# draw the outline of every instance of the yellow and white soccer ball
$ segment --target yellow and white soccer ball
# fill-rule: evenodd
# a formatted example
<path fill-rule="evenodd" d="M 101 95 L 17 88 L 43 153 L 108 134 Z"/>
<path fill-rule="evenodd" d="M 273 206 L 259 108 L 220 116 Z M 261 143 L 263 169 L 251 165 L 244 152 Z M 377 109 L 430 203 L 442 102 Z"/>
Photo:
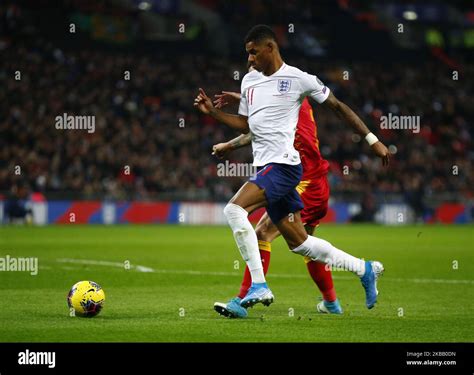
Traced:
<path fill-rule="evenodd" d="M 79 281 L 72 287 L 67 297 L 68 304 L 71 311 L 74 311 L 74 315 L 89 317 L 95 316 L 100 312 L 103 307 L 105 299 L 105 294 L 100 285 L 92 281 Z"/>

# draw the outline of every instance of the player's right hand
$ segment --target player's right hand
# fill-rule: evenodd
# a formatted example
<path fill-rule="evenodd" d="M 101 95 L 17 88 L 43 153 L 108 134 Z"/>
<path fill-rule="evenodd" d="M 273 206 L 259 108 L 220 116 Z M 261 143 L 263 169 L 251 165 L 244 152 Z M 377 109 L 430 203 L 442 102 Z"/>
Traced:
<path fill-rule="evenodd" d="M 206 114 L 210 114 L 214 107 L 211 100 L 206 94 L 202 88 L 199 88 L 199 93 L 195 100 L 194 101 L 194 107 L 198 108 L 202 113 Z"/>
<path fill-rule="evenodd" d="M 213 97 L 215 97 L 214 103 L 215 107 L 219 109 L 224 107 L 230 104 L 235 104 L 240 102 L 240 94 L 235 92 L 222 91 L 222 93 L 221 94 L 217 94 Z"/>
<path fill-rule="evenodd" d="M 228 143 L 221 143 L 214 145 L 212 149 L 213 150 L 212 155 L 214 155 L 218 157 L 219 159 L 223 159 L 231 150 L 231 149 Z"/>

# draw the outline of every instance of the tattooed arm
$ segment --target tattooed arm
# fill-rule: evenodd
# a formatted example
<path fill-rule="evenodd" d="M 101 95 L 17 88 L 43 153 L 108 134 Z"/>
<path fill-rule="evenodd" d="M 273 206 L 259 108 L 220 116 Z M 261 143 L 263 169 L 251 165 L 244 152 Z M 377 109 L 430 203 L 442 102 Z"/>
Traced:
<path fill-rule="evenodd" d="M 216 156 L 221 159 L 223 158 L 231 151 L 251 144 L 251 134 L 250 132 L 246 134 L 241 134 L 241 135 L 227 142 L 214 145 L 212 154 Z"/>

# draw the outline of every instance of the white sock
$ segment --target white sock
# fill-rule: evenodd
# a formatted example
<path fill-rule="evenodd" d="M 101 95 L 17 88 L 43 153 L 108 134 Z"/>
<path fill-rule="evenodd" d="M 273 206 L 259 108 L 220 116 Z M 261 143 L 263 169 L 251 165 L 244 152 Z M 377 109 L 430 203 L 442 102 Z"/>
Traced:
<path fill-rule="evenodd" d="M 236 204 L 228 203 L 224 209 L 224 213 L 233 232 L 234 237 L 240 252 L 248 267 L 252 278 L 252 282 L 257 283 L 262 283 L 266 282 L 259 250 L 257 236 L 255 231 L 248 219 L 248 214 L 246 210 Z"/>
<path fill-rule="evenodd" d="M 333 246 L 332 244 L 325 240 L 311 236 L 309 236 L 301 245 L 294 249 L 292 251 L 301 255 L 310 257 L 311 259 L 322 262 L 338 269 L 341 269 L 352 272 L 361 277 L 365 274 L 365 261 L 355 257 Z"/>

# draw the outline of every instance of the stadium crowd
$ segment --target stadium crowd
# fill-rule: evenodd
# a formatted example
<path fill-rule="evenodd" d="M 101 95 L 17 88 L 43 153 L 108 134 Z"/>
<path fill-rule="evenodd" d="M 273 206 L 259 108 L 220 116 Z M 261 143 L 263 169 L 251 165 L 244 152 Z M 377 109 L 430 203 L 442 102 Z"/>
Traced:
<path fill-rule="evenodd" d="M 0 192 L 7 192 L 18 183 L 48 195 L 88 198 L 141 199 L 160 197 L 166 199 L 229 199 L 245 178 L 221 177 L 216 173 L 219 161 L 211 155 L 212 145 L 236 136 L 234 132 L 195 111 L 192 105 L 198 87 L 203 87 L 211 95 L 227 90 L 239 91 L 241 79 L 245 73 L 245 61 L 183 53 L 172 56 L 158 52 L 139 53 L 88 48 L 61 48 L 46 39 L 35 37 L 11 43 L 1 43 L 0 82 Z M 331 188 L 334 193 L 358 193 L 361 197 L 367 192 L 403 194 L 408 201 L 440 193 L 449 193 L 458 197 L 470 196 L 474 182 L 473 159 L 474 80 L 470 79 L 474 72 L 474 64 L 465 64 L 457 80 L 453 78 L 453 71 L 441 63 L 428 60 L 423 63 L 389 63 L 328 61 L 294 56 L 287 57 L 286 62 L 318 75 L 340 99 L 353 108 L 394 153 L 391 167 L 384 169 L 366 146 L 342 121 L 323 109 L 315 107 L 322 153 L 331 163 L 330 176 Z M 62 114 L 95 116 L 95 132 L 89 133 L 85 130 L 57 130 L 54 119 Z M 380 115 L 420 116 L 420 133 L 398 129 L 381 130 Z M 231 161 L 251 163 L 251 153 L 248 148 L 231 155 Z"/>

